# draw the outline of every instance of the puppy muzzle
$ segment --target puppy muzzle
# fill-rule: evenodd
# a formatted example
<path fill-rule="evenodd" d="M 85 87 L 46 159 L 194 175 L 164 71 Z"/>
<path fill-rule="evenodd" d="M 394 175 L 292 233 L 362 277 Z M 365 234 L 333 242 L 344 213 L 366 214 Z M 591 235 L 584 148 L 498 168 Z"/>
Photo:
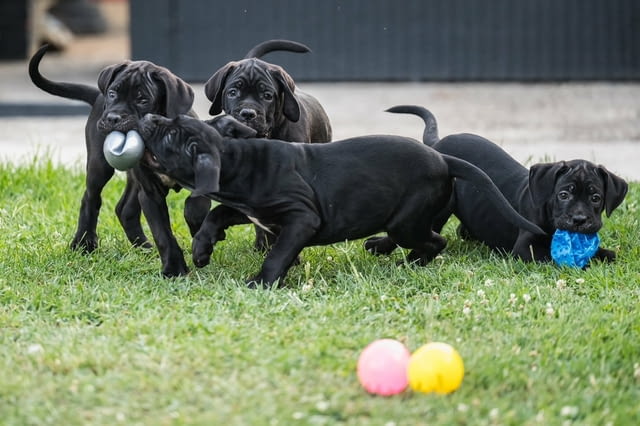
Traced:
<path fill-rule="evenodd" d="M 106 111 L 97 122 L 97 127 L 100 132 L 106 134 L 115 131 L 119 131 L 123 133 L 136 129 L 138 119 L 136 117 L 129 115 L 123 115 Z"/>

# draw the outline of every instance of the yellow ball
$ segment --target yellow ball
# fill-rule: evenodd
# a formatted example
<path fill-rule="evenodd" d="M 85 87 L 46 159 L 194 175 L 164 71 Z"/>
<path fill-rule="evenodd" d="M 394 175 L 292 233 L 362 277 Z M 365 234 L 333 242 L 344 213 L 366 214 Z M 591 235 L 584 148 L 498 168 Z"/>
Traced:
<path fill-rule="evenodd" d="M 464 367 L 462 359 L 458 352 L 451 346 L 445 343 L 436 342 L 432 342 L 422 346 L 414 352 L 410 358 L 407 368 L 407 374 L 410 388 L 416 391 L 426 393 L 435 392 L 441 394 L 447 394 L 452 392 L 459 388 L 462 382 L 464 374 Z"/>

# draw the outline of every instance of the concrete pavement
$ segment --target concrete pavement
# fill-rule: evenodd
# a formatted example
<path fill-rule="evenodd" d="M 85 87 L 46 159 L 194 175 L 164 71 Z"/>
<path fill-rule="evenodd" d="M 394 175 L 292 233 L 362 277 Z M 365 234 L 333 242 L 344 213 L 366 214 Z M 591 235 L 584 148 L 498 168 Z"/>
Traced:
<path fill-rule="evenodd" d="M 605 165 L 610 170 L 628 179 L 640 181 L 640 84 L 589 83 L 585 84 L 537 84 L 533 85 L 486 83 L 445 84 L 438 83 L 300 83 L 301 89 L 316 96 L 327 110 L 334 130 L 334 139 L 367 134 L 396 134 L 420 138 L 423 127 L 420 118 L 386 113 L 384 109 L 397 104 L 415 104 L 428 106 L 438 119 L 441 136 L 462 132 L 477 133 L 501 145 L 518 160 L 526 164 L 542 161 L 581 158 Z M 84 140 L 85 115 L 58 117 L 29 116 L 25 117 L 0 117 L 0 160 L 21 163 L 32 161 L 34 155 L 48 155 L 57 163 L 82 166 L 85 153 Z M 39 94 L 26 85 L 11 85 L 11 93 L 27 93 L 32 103 L 69 103 L 44 93 Z M 195 84 L 196 110 L 200 117 L 208 117 L 208 104 L 201 84 Z M 6 84 L 0 65 L 0 79 Z M 0 95 L 9 89 L 4 86 Z"/>

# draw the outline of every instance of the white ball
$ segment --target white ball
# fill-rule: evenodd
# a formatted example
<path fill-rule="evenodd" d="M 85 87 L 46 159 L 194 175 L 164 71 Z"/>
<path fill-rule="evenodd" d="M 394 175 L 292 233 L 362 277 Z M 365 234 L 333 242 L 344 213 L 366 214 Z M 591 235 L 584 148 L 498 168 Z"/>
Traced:
<path fill-rule="evenodd" d="M 111 166 L 118 170 L 124 171 L 135 166 L 142 157 L 144 152 L 144 143 L 138 132 L 134 130 L 130 130 L 126 136 L 121 132 L 117 131 L 110 132 L 105 139 L 103 147 L 103 152 L 106 160 Z"/>

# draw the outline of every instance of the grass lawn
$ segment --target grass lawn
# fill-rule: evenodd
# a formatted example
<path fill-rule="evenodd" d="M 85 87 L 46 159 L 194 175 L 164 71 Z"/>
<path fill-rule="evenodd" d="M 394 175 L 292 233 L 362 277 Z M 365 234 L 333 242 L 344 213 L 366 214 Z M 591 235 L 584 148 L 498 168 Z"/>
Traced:
<path fill-rule="evenodd" d="M 586 271 L 523 263 L 494 255 L 482 246 L 456 239 L 454 222 L 444 230 L 450 246 L 429 267 L 395 266 L 402 257 L 400 250 L 390 258 L 369 256 L 359 241 L 304 249 L 302 263 L 290 271 L 286 287 L 269 291 L 248 291 L 242 282 L 259 268 L 262 257 L 252 250 L 254 232 L 251 226 L 236 227 L 217 248 L 211 265 L 180 279 L 163 280 L 157 252 L 130 248 L 113 211 L 124 184 L 122 174 L 107 186 L 99 224 L 100 248 L 89 256 L 70 251 L 85 174 L 39 161 L 30 166 L 0 165 L 0 424 L 20 425 L 141 424 L 235 424 L 512 425 L 640 425 L 640 183 L 632 184 L 627 200 L 606 222 L 600 235 L 604 246 L 618 250 L 618 262 L 594 265 Z M 402 340 L 412 351 L 431 340 L 451 343 L 464 359 L 466 371 L 461 389 L 447 396 L 406 393 L 389 398 L 370 396 L 359 385 L 354 371 L 359 353 L 372 340 L 385 337 Z M 174 228 L 190 265 L 190 237 L 181 213 L 185 191 L 169 196 Z"/>

